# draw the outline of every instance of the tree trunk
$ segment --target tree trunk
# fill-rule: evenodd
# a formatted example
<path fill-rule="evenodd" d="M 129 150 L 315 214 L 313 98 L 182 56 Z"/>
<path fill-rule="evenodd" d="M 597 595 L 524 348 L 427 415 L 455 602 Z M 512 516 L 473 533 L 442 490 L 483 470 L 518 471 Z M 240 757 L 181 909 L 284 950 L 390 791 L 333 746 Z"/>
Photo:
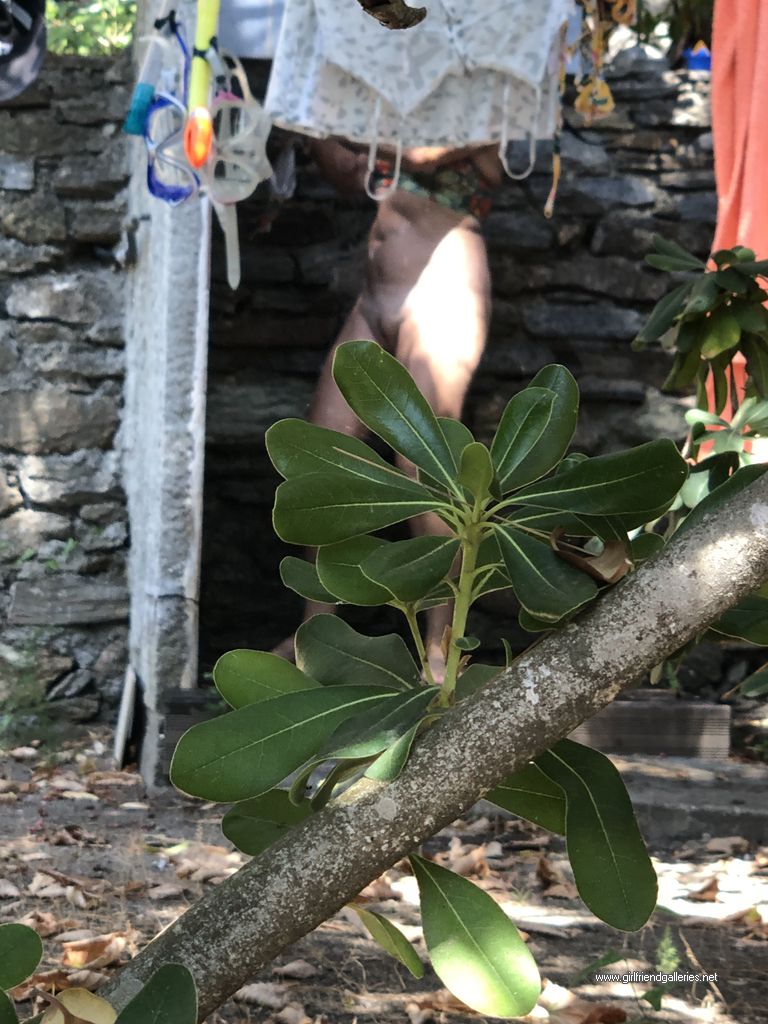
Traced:
<path fill-rule="evenodd" d="M 421 739 L 401 776 L 390 785 L 363 780 L 332 805 L 311 818 L 194 905 L 100 991 L 120 1009 L 163 963 L 178 962 L 190 968 L 199 989 L 201 1020 L 286 947 L 330 917 L 381 872 L 469 808 L 491 787 L 568 733 L 768 578 L 768 473 L 698 527 L 682 535 L 652 561 L 607 594 L 594 608 L 532 648 L 495 680 L 443 718 Z"/>

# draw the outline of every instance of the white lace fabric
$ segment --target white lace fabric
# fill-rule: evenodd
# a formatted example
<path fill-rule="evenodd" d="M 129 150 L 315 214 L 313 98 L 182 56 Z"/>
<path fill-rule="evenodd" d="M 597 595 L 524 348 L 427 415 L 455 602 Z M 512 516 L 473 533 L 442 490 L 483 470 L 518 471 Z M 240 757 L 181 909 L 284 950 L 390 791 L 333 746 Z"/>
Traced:
<path fill-rule="evenodd" d="M 265 106 L 272 119 L 282 127 L 320 137 L 334 134 L 364 144 L 464 147 L 497 143 L 505 147 L 508 140 L 551 138 L 556 126 L 561 30 L 573 11 L 573 0 L 419 0 L 428 10 L 428 17 L 416 27 L 400 32 L 385 29 L 362 11 L 356 0 L 287 0 Z"/>

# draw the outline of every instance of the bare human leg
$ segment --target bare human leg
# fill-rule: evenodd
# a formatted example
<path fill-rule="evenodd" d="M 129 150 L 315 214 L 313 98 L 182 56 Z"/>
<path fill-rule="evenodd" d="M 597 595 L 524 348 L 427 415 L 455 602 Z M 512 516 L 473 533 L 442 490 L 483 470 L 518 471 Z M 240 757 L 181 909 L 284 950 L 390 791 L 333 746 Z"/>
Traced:
<path fill-rule="evenodd" d="M 396 355 L 409 371 L 437 415 L 460 418 L 466 393 L 485 346 L 490 312 L 490 280 L 484 243 L 473 220 L 468 218 L 439 241 L 418 280 L 406 299 L 397 340 Z M 430 667 L 436 681 L 441 681 L 444 672 L 443 635 L 452 618 L 452 606 L 431 609 L 427 614 L 427 649 Z M 450 533 L 449 528 L 435 515 L 430 514 L 413 521 L 413 530 L 417 535 Z"/>
<path fill-rule="evenodd" d="M 361 310 L 361 300 L 358 300 L 346 320 L 324 363 L 309 412 L 309 422 L 344 433 L 350 436 L 365 437 L 366 430 L 347 405 L 332 376 L 333 358 L 338 347 L 346 341 L 361 339 L 377 340 L 374 331 Z M 303 622 L 317 614 L 332 614 L 336 612 L 336 605 L 307 601 L 304 608 Z M 294 660 L 294 636 L 290 635 L 273 649 L 273 653 L 290 660 Z M 315 550 L 308 550 L 308 557 L 314 560 Z"/>

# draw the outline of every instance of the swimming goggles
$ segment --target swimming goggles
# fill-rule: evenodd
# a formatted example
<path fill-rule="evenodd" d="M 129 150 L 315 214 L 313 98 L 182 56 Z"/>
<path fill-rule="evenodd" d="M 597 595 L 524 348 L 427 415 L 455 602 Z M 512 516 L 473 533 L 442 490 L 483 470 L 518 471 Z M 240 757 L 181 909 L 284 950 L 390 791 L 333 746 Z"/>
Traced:
<path fill-rule="evenodd" d="M 174 18 L 170 39 L 164 41 L 166 48 L 173 47 L 178 57 L 170 66 L 163 66 L 160 72 L 160 86 L 150 103 L 144 127 L 144 139 L 148 156 L 147 185 L 151 194 L 175 207 L 200 190 L 200 179 L 187 162 L 183 142 L 187 111 L 186 106 L 186 94 L 190 63 L 190 57 L 182 26 Z"/>
<path fill-rule="evenodd" d="M 271 177 L 273 170 L 265 150 L 271 124 L 261 105 L 252 95 L 245 72 L 238 59 L 230 54 L 211 52 L 209 56 L 215 75 L 215 91 L 209 107 L 213 126 L 213 138 L 209 158 L 200 170 L 201 184 L 214 202 L 227 205 L 240 202 L 249 197 L 261 182 Z"/>

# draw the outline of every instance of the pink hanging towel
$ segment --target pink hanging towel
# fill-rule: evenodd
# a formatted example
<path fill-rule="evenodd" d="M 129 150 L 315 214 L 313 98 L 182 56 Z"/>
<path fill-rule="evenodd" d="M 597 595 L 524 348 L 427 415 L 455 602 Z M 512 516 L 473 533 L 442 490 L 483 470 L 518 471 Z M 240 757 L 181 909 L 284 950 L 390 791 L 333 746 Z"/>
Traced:
<path fill-rule="evenodd" d="M 712 108 L 715 166 L 718 200 L 718 220 L 712 251 L 740 244 L 755 250 L 758 258 L 768 258 L 768 2 L 764 0 L 715 0 L 712 54 Z M 743 357 L 739 354 L 734 361 L 734 373 L 737 389 L 742 393 L 745 385 L 745 366 Z M 711 408 L 715 408 L 711 379 L 707 384 Z M 723 418 L 730 419 L 732 411 L 730 401 L 723 413 Z"/>

